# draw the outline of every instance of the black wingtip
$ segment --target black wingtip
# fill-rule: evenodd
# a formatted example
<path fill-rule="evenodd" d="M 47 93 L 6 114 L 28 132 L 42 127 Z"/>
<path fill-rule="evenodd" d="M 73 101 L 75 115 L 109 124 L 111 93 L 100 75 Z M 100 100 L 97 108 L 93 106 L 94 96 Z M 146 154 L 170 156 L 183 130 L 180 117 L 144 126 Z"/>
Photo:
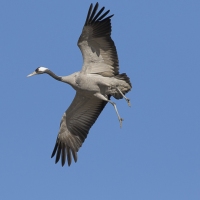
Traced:
<path fill-rule="evenodd" d="M 62 167 L 64 166 L 66 162 L 66 157 L 67 159 L 68 166 L 70 166 L 72 162 L 72 155 L 73 157 L 75 162 L 77 162 L 77 153 L 76 151 L 69 148 L 69 147 L 66 149 L 65 145 L 56 141 L 56 143 L 52 153 L 51 158 L 53 158 L 56 154 L 55 163 L 55 164 L 58 163 L 61 158 L 61 163 Z"/>
<path fill-rule="evenodd" d="M 103 7 L 97 12 L 99 5 L 99 3 L 97 2 L 94 7 L 93 9 L 93 4 L 91 3 L 89 8 L 85 23 L 84 25 L 87 26 L 89 24 L 91 24 L 97 21 L 99 21 L 111 18 L 113 15 L 108 16 L 107 18 L 103 19 L 110 11 L 111 10 L 107 10 L 103 15 L 102 12 L 104 11 L 105 7 Z"/>
<path fill-rule="evenodd" d="M 94 15 L 95 15 L 97 10 L 98 10 L 98 6 L 99 6 L 98 2 L 97 2 L 89 18 L 91 19 L 89 20 L 93 19 Z"/>
<path fill-rule="evenodd" d="M 65 165 L 66 157 L 66 150 L 64 144 L 60 145 L 62 146 L 61 149 L 62 147 L 62 152 L 61 150 L 62 156 L 61 163 L 63 167 Z"/>
<path fill-rule="evenodd" d="M 67 148 L 67 156 L 68 166 L 70 166 L 72 161 L 71 152 L 70 148 Z"/>
<path fill-rule="evenodd" d="M 75 162 L 77 162 L 77 152 L 76 151 L 72 151 L 72 154 Z"/>
<path fill-rule="evenodd" d="M 88 21 L 90 17 L 90 16 L 93 6 L 93 4 L 91 2 L 88 12 L 86 19 L 85 24 L 86 26 Z"/>
<path fill-rule="evenodd" d="M 56 140 L 56 143 L 52 153 L 51 157 L 52 159 L 57 151 L 58 144 Z"/>
<path fill-rule="evenodd" d="M 59 144 L 56 156 L 55 164 L 56 163 L 60 160 L 61 150 L 61 146 Z"/>

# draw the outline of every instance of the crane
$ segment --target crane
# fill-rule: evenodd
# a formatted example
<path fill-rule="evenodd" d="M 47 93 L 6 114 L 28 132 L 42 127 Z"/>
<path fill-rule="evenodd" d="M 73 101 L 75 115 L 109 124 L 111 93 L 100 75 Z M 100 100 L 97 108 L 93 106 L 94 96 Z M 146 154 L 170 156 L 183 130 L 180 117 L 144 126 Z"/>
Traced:
<path fill-rule="evenodd" d="M 58 76 L 46 67 L 39 67 L 32 73 L 27 76 L 28 77 L 35 75 L 46 73 L 55 79 L 70 85 L 76 90 L 76 94 L 71 104 L 62 117 L 59 131 L 51 157 L 56 155 L 55 162 L 56 163 L 60 160 L 63 167 L 66 161 L 68 161 L 68 166 L 70 166 L 73 158 L 76 163 L 77 161 L 77 152 L 82 145 L 88 134 L 90 129 L 95 122 L 107 103 L 112 104 L 115 110 L 121 127 L 123 119 L 120 116 L 116 104 L 110 100 L 112 95 L 115 99 L 120 99 L 124 98 L 130 107 L 130 100 L 124 95 L 131 90 L 132 86 L 129 77 L 124 73 L 120 74 L 119 71 L 118 57 L 115 45 L 111 37 L 111 17 L 114 15 L 106 16 L 111 11 L 109 10 L 103 13 L 105 7 L 102 7 L 98 12 L 98 1 L 93 8 L 93 4 L 90 5 L 84 26 L 83 27 L 82 32 L 78 40 L 78 47 L 80 48 L 83 58 L 83 65 L 81 71 L 72 74 L 68 76 Z"/>

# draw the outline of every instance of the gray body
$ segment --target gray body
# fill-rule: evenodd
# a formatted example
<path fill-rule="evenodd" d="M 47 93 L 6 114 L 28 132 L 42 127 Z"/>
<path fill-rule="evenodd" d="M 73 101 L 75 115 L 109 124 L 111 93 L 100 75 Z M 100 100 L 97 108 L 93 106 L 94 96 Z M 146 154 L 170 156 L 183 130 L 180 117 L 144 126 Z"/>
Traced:
<path fill-rule="evenodd" d="M 121 80 L 115 77 L 105 77 L 101 75 L 97 74 L 86 74 L 82 72 L 78 72 L 71 74 L 72 75 L 62 77 L 62 82 L 64 82 L 70 84 L 75 90 L 80 92 L 87 93 L 90 95 L 98 96 L 98 94 L 101 94 L 106 96 L 111 95 L 111 96 L 115 96 L 119 95 L 120 96 L 116 99 L 121 99 L 122 97 L 120 93 L 118 92 L 116 88 L 118 87 L 122 92 L 122 93 L 126 93 L 128 89 L 129 91 L 130 89 L 130 84 L 125 81 L 126 80 Z"/>
<path fill-rule="evenodd" d="M 59 81 L 69 84 L 77 91 L 73 101 L 67 110 L 65 111 L 60 124 L 60 128 L 54 149 L 52 153 L 52 157 L 56 154 L 56 164 L 61 157 L 62 166 L 64 165 L 67 157 L 68 165 L 70 165 L 73 157 L 75 162 L 77 161 L 77 152 L 86 138 L 92 125 L 93 125 L 103 109 L 108 102 L 113 105 L 120 123 L 120 127 L 122 124 L 122 119 L 119 114 L 115 103 L 110 100 L 111 95 L 118 100 L 124 98 L 130 107 L 130 101 L 125 95 L 132 88 L 130 80 L 125 73 L 119 74 L 118 58 L 116 48 L 111 36 L 111 18 L 113 15 L 106 17 L 109 12 L 109 10 L 102 14 L 104 7 L 97 12 L 98 6 L 97 2 L 93 10 L 92 3 L 90 6 L 84 27 L 78 41 L 78 45 L 82 53 L 83 59 L 84 61 L 83 66 L 80 72 L 76 72 L 68 76 L 57 76 L 47 68 L 43 67 L 38 68 L 31 74 L 27 76 L 46 73 Z"/>

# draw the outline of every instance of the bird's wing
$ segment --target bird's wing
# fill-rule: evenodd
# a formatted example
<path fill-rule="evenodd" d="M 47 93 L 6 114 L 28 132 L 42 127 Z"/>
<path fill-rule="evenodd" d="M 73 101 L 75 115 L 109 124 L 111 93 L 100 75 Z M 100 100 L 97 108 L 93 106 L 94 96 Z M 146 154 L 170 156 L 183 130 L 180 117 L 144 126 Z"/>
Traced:
<path fill-rule="evenodd" d="M 116 48 L 114 43 L 111 37 L 111 19 L 110 19 L 113 15 L 106 17 L 110 10 L 109 10 L 104 13 L 102 13 L 105 8 L 103 6 L 97 13 L 98 6 L 97 2 L 93 10 L 93 4 L 91 4 L 88 13 L 82 32 L 78 41 L 78 45 L 82 53 L 83 58 L 84 62 L 83 65 L 82 72 L 87 73 L 92 73 L 99 74 L 109 77 L 119 74 L 119 70 L 118 59 Z"/>
<path fill-rule="evenodd" d="M 77 159 L 77 153 L 82 144 L 86 138 L 89 131 L 92 125 L 93 125 L 103 109 L 107 103 L 106 101 L 103 101 L 91 95 L 85 95 L 79 92 L 77 92 L 75 97 L 69 108 L 66 110 L 61 120 L 59 133 L 57 137 L 56 143 L 51 157 L 53 157 L 56 153 L 56 158 L 55 162 L 57 163 L 61 156 L 61 160 L 62 166 L 65 164 L 66 158 L 67 157 L 69 167 L 70 166 L 72 159 L 72 155 L 76 163 Z"/>

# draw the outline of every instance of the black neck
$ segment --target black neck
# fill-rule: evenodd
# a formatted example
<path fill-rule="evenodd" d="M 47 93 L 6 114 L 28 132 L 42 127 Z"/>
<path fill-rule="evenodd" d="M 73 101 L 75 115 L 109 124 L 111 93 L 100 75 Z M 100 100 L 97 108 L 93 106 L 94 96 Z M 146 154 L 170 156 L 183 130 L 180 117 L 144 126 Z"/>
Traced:
<path fill-rule="evenodd" d="M 50 75 L 50 76 L 59 81 L 62 81 L 62 78 L 58 76 L 51 71 L 50 70 L 46 70 L 45 74 L 46 73 Z"/>

